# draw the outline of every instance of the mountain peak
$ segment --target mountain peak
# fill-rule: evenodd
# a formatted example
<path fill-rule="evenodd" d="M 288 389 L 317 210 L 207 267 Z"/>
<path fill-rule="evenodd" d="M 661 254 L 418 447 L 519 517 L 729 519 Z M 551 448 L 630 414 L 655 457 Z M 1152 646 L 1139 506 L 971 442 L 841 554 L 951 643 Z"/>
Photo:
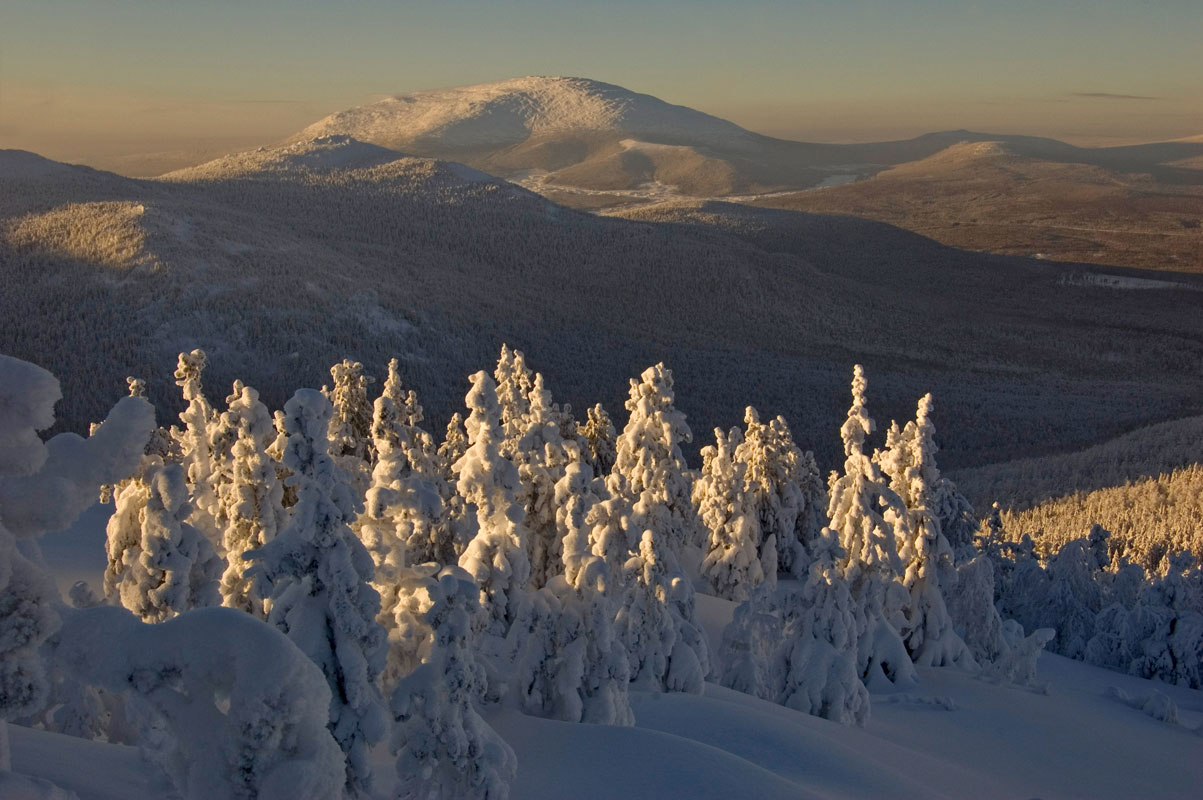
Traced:
<path fill-rule="evenodd" d="M 295 141 L 341 133 L 381 145 L 420 152 L 429 147 L 475 149 L 511 145 L 564 133 L 616 133 L 634 138 L 671 143 L 688 140 L 728 145 L 752 135 L 733 123 L 618 86 L 584 78 L 557 76 L 527 76 L 490 83 L 424 91 L 390 97 L 378 102 L 334 114 L 299 132 Z"/>

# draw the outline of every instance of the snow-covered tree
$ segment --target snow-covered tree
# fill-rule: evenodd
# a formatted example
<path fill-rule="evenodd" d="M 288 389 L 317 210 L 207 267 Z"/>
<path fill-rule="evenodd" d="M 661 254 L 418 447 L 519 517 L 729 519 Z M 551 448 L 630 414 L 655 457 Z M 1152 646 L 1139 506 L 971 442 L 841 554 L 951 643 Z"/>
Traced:
<path fill-rule="evenodd" d="M 1095 618 L 1094 633 L 1084 649 L 1084 658 L 1089 662 L 1137 675 L 1193 688 L 1203 688 L 1203 619 L 1191 580 L 1195 559 L 1191 553 L 1185 551 L 1169 557 L 1167 573 L 1150 582 L 1130 610 L 1117 602 L 1103 608 Z"/>
<path fill-rule="evenodd" d="M 856 364 L 852 384 L 852 404 L 841 430 L 845 454 L 844 474 L 832 475 L 828 513 L 831 527 L 844 553 L 840 566 L 857 607 L 858 641 L 861 674 L 870 688 L 879 674 L 894 683 L 908 683 L 914 681 L 914 669 L 900 635 L 906 628 L 906 612 L 910 597 L 900 582 L 902 567 L 898 552 L 896 525 L 906 525 L 907 512 L 902 500 L 888 485 L 879 468 L 864 451 L 865 438 L 875 430 L 865 406 L 866 381 L 862 366 Z"/>
<path fill-rule="evenodd" d="M 462 417 L 458 412 L 453 414 L 448 424 L 444 440 L 438 447 L 435 462 L 441 479 L 436 483 L 444 502 L 444 515 L 457 560 L 479 529 L 475 512 L 457 491 L 457 476 L 453 467 L 463 456 L 469 445 Z"/>
<path fill-rule="evenodd" d="M 501 439 L 500 411 L 494 381 L 482 370 L 471 377 L 472 387 L 465 399 L 471 414 L 466 423 L 470 446 L 454 466 L 458 479 L 458 493 L 469 503 L 475 506 L 479 530 L 460 557 L 459 564 L 479 583 L 481 602 L 489 620 L 488 631 L 492 636 L 504 638 L 517 615 L 525 594 L 530 571 L 525 543 L 524 510 L 517 500 L 520 484 L 517 468 L 498 450 Z"/>
<path fill-rule="evenodd" d="M 787 594 L 784 613 L 783 641 L 787 643 L 785 658 L 785 678 L 778 702 L 788 707 L 845 724 L 865 725 L 869 714 L 868 692 L 860 678 L 856 619 L 853 603 L 846 584 L 829 562 L 815 562 L 801 591 Z"/>
<path fill-rule="evenodd" d="M 984 665 L 997 660 L 1008 649 L 1003 630 L 1003 620 L 994 603 L 995 593 L 994 563 L 984 555 L 980 555 L 957 566 L 957 581 L 947 594 L 947 608 L 954 625 L 977 662 Z"/>
<path fill-rule="evenodd" d="M 589 530 L 589 551 L 604 562 L 611 577 L 611 589 L 625 584 L 625 566 L 632 552 L 631 532 L 632 528 L 630 504 L 618 493 L 608 489 L 603 498 L 589 509 L 585 522 Z M 566 549 L 566 555 L 575 552 L 575 548 Z M 572 573 L 574 567 L 569 566 L 567 572 Z M 612 476 L 608 484 L 615 483 Z"/>
<path fill-rule="evenodd" d="M 328 727 L 347 756 L 346 785 L 350 794 L 359 794 L 369 787 L 371 775 L 367 749 L 384 736 L 386 722 L 383 703 L 376 682 L 386 662 L 386 635 L 375 619 L 380 610 L 379 596 L 369 583 L 373 577 L 372 557 L 348 526 L 359 511 L 344 474 L 334 463 L 329 453 L 328 431 L 333 407 L 321 392 L 301 388 L 285 405 L 285 430 L 289 436 L 282 457 L 297 491 L 297 502 L 288 525 L 273 539 L 249 556 L 257 561 L 251 571 L 269 584 L 270 610 L 267 621 L 288 635 L 322 670 L 332 691 Z"/>
<path fill-rule="evenodd" d="M 935 462 L 936 445 L 934 439 L 935 428 L 931 420 L 932 398 L 929 393 L 919 400 L 915 422 L 906 427 L 913 432 L 905 441 L 909 452 L 904 473 L 905 500 L 910 522 L 903 530 L 909 539 L 902 543 L 900 555 L 904 561 L 903 583 L 910 592 L 910 606 L 905 642 L 914 662 L 926 666 L 955 665 L 974 670 L 978 666 L 961 638 L 956 632 L 941 591 L 940 570 L 952 570 L 952 552 L 941 530 L 935 511 L 935 488 L 941 480 Z"/>
<path fill-rule="evenodd" d="M 671 580 L 667 571 L 663 546 L 657 547 L 657 539 L 651 531 L 645 531 L 640 541 L 638 552 L 629 559 L 626 568 L 630 576 L 630 587 L 624 599 L 624 605 L 617 615 L 617 621 L 628 655 L 632 683 L 638 687 L 663 690 L 669 687 L 668 677 L 671 657 L 677 643 L 678 633 L 670 607 Z M 687 684 L 696 684 L 693 691 L 700 692 L 701 676 L 696 676 L 697 680 L 686 680 Z"/>
<path fill-rule="evenodd" d="M 694 483 L 693 498 L 700 517 L 709 532 L 709 540 L 700 571 L 718 597 L 738 601 L 746 600 L 752 590 L 765 581 L 776 583 L 777 551 L 775 543 L 767 552 L 771 557 L 768 564 L 762 564 L 760 548 L 760 521 L 753 507 L 753 499 L 746 490 L 745 476 L 748 466 L 734 457 L 742 441 L 740 430 L 733 428 L 728 435 L 715 428 L 716 444 L 702 449 L 704 464 L 700 477 Z"/>
<path fill-rule="evenodd" d="M 375 400 L 372 432 L 374 447 L 378 457 L 366 497 L 364 512 L 357 521 L 359 535 L 371 554 L 375 565 L 373 586 L 381 596 L 381 609 L 377 619 L 388 634 L 388 658 L 381 682 L 387 694 L 429 654 L 430 632 L 423 619 L 432 602 L 428 592 L 431 577 L 437 570 L 436 562 L 442 564 L 455 561 L 455 550 L 444 513 L 443 500 L 434 482 L 442 477 L 425 475 L 412 468 L 409 419 L 413 416 L 394 387 L 395 359 L 384 394 Z"/>
<path fill-rule="evenodd" d="M 481 717 L 478 710 L 486 691 L 485 671 L 478 659 L 474 644 L 485 624 L 485 615 L 479 604 L 479 590 L 472 577 L 456 567 L 445 569 L 429 587 L 431 603 L 424 619 L 432 634 L 428 659 L 399 681 L 389 701 L 396 721 L 391 740 L 399 782 L 396 796 L 404 800 L 505 800 L 517 769 L 516 757 L 510 747 Z"/>
<path fill-rule="evenodd" d="M 442 476 L 415 468 L 413 458 L 423 458 L 422 448 L 413 446 L 414 429 L 406 421 L 412 412 L 406 409 L 400 396 L 394 360 L 384 392 L 374 403 L 372 430 L 373 449 L 377 454 L 377 461 L 366 496 L 364 513 L 359 520 L 360 535 L 372 553 L 378 569 L 386 564 L 399 567 L 428 562 L 449 563 L 455 560 L 454 540 L 444 513 L 443 499 L 437 485 Z"/>
<path fill-rule="evenodd" d="M 439 462 L 447 468 L 446 476 L 449 480 L 450 484 L 454 486 L 454 475 L 451 468 L 464 454 L 470 445 L 465 431 L 463 417 L 457 412 L 452 415 L 447 427 L 444 440 L 438 447 Z"/>
<path fill-rule="evenodd" d="M 1045 597 L 1039 627 L 1048 627 L 1057 629 L 1057 638 L 1054 643 L 1056 651 L 1069 657 L 1081 658 L 1089 641 L 1094 634 L 1095 616 L 1102 610 L 1104 599 L 1101 577 L 1102 570 L 1110 563 L 1105 541 L 1110 533 L 1096 525 L 1087 533 L 1087 537 L 1069 542 L 1050 558 L 1046 571 L 1049 583 Z"/>
<path fill-rule="evenodd" d="M 807 532 L 800 523 L 800 516 L 807 508 L 807 498 L 803 495 L 801 481 L 805 464 L 802 453 L 794 444 L 784 419 L 779 417 L 769 424 L 762 423 L 756 410 L 750 406 L 745 411 L 745 431 L 741 441 L 733 443 L 734 459 L 744 468 L 746 492 L 751 503 L 759 531 L 758 556 L 762 563 L 767 563 L 769 554 L 764 551 L 770 537 L 776 550 L 772 557 L 777 570 L 787 574 L 804 573 L 808 560 L 805 554 Z M 775 575 L 766 574 L 766 579 L 775 580 Z M 821 525 L 813 533 L 821 532 Z"/>
<path fill-rule="evenodd" d="M 628 654 L 632 685 L 664 691 L 701 692 L 704 680 L 709 671 L 709 656 L 703 636 L 693 617 L 693 591 L 670 550 L 652 529 L 643 531 L 638 550 L 626 563 L 627 587 L 617 618 L 617 625 Z"/>
<path fill-rule="evenodd" d="M 629 397 L 626 404 L 630 417 L 617 443 L 614 473 L 622 478 L 622 492 L 633 505 L 639 529 L 654 528 L 678 559 L 684 547 L 701 548 L 704 534 L 691 499 L 691 483 L 681 445 L 692 441 L 692 435 L 683 414 L 674 407 L 672 372 L 661 363 L 644 370 L 640 380 L 631 379 Z"/>
<path fill-rule="evenodd" d="M 218 415 L 203 393 L 202 378 L 206 363 L 206 353 L 198 348 L 189 353 L 179 353 L 177 369 L 174 374 L 177 386 L 181 387 L 187 407 L 179 416 L 185 427 L 181 430 L 173 427 L 173 435 L 181 455 L 181 462 L 185 470 L 194 512 L 190 522 L 204 533 L 216 549 L 220 551 L 222 530 L 218 521 L 221 511 L 216 487 L 220 476 L 216 473 L 211 441 L 211 427 Z"/>
<path fill-rule="evenodd" d="M 499 420 L 504 441 L 509 442 L 520 436 L 523 422 L 529 412 L 530 395 L 534 384 L 533 372 L 527 367 L 523 353 L 503 344 L 494 377 L 500 411 Z M 505 455 L 509 455 L 508 447 L 503 444 L 502 449 Z"/>
<path fill-rule="evenodd" d="M 184 469 L 177 465 L 147 467 L 143 480 L 131 482 L 119 498 L 117 511 L 109 521 L 108 566 L 105 576 L 105 590 L 108 597 L 119 602 L 146 622 L 161 622 L 193 608 L 217 605 L 221 602 L 219 583 L 223 566 L 204 534 L 185 521 L 192 512 Z"/>
<path fill-rule="evenodd" d="M 514 678 L 517 700 L 526 712 L 568 721 L 628 725 L 634 723 L 628 695 L 631 668 L 614 622 L 624 584 L 615 578 L 606 560 L 591 551 L 593 510 L 601 503 L 589 464 L 578 454 L 556 486 L 557 524 L 563 532 L 562 571 L 531 597 L 511 631 L 511 643 L 516 653 Z"/>
<path fill-rule="evenodd" d="M 381 396 L 390 400 L 396 416 L 395 421 L 390 417 L 390 426 L 401 426 L 397 436 L 399 446 L 403 448 L 411 469 L 433 483 L 443 477 L 440 467 L 439 455 L 433 437 L 419 425 L 426 417 L 415 390 L 402 388 L 398 359 L 392 358 L 388 366 L 388 374 Z M 376 409 L 373 405 L 373 442 L 377 437 L 375 430 Z"/>
<path fill-rule="evenodd" d="M 362 363 L 345 359 L 331 367 L 332 386 L 327 394 L 333 408 L 328 431 L 330 454 L 338 465 L 351 477 L 352 484 L 359 495 L 366 491 L 372 465 L 375 459 L 371 439 L 372 405 L 368 398 L 368 387 L 375 381 L 364 373 Z"/>
<path fill-rule="evenodd" d="M 510 425 L 515 434 L 507 443 L 508 455 L 518 469 L 520 485 L 517 500 L 525 510 L 524 520 L 528 558 L 531 566 L 531 588 L 539 589 L 562 570 L 561 537 L 557 524 L 557 511 L 555 503 L 556 484 L 563 476 L 570 461 L 579 459 L 579 448 L 574 440 L 566 440 L 559 429 L 560 417 L 552 403 L 550 393 L 545 389 L 543 376 L 536 372 L 526 406 L 526 416 Z"/>
<path fill-rule="evenodd" d="M 607 474 L 612 470 L 616 457 L 616 446 L 617 432 L 610 417 L 599 402 L 587 410 L 587 420 L 581 431 L 587 443 L 590 463 L 595 473 L 599 475 Z"/>
<path fill-rule="evenodd" d="M 594 507 L 603 500 L 601 495 L 606 493 L 604 483 L 594 478 L 593 470 L 580 451 L 575 451 L 562 476 L 555 485 L 553 498 L 560 549 L 561 565 L 557 572 L 564 575 L 569 584 L 575 584 L 577 575 L 593 555 L 591 548 L 592 525 L 589 520 Z"/>
<path fill-rule="evenodd" d="M 250 565 L 243 554 L 261 547 L 273 538 L 287 519 L 283 503 L 283 488 L 277 466 L 267 452 L 276 437 L 272 416 L 254 389 L 237 382 L 227 410 L 220 417 L 221 426 L 234 432 L 234 440 L 229 449 L 229 480 L 219 490 L 225 525 L 223 542 L 228 564 L 221 579 L 222 605 L 243 610 L 262 618 L 266 617 L 266 598 L 257 593 L 254 581 L 245 574 Z"/>
<path fill-rule="evenodd" d="M 934 488 L 933 505 L 932 509 L 943 533 L 954 555 L 954 562 L 960 561 L 963 553 L 965 558 L 972 559 L 976 554 L 973 550 L 974 539 L 978 529 L 978 520 L 975 510 L 970 502 L 959 490 L 954 482 L 946 476 L 942 475 Z"/>

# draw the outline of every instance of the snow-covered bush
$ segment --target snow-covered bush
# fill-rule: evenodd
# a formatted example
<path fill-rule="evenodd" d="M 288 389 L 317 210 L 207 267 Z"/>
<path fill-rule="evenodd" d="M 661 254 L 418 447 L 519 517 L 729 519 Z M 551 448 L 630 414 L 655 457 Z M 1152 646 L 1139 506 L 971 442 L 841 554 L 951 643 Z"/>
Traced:
<path fill-rule="evenodd" d="M 197 610 L 156 625 L 144 625 L 123 608 L 101 607 L 67 613 L 53 645 L 53 657 L 82 679 L 116 693 L 131 695 L 151 706 L 169 734 L 156 758 L 181 795 L 187 799 L 240 798 L 263 800 L 292 800 L 299 797 L 338 800 L 343 797 L 344 757 L 327 728 L 331 693 L 320 671 L 288 638 L 246 613 L 222 608 Z"/>
<path fill-rule="evenodd" d="M 860 679 L 857 643 L 857 623 L 852 600 L 845 583 L 826 557 L 813 563 L 803 586 L 763 587 L 737 608 L 732 621 L 724 631 L 719 661 L 724 665 L 719 679 L 725 686 L 811 714 L 846 724 L 864 725 L 870 710 L 868 691 Z"/>
<path fill-rule="evenodd" d="M 122 398 L 87 440 L 71 433 L 60 434 L 43 443 L 36 432 L 54 425 L 54 406 L 61 396 L 58 381 L 48 372 L 32 364 L 0 354 L 0 768 L 9 768 L 7 721 L 39 712 L 47 700 L 48 684 L 39 648 L 61 622 L 54 608 L 59 599 L 48 574 L 16 546 L 21 539 L 36 551 L 36 539 L 45 532 L 60 530 L 71 524 L 94 500 L 100 487 L 124 481 L 137 467 L 154 425 L 153 408 L 141 397 Z"/>

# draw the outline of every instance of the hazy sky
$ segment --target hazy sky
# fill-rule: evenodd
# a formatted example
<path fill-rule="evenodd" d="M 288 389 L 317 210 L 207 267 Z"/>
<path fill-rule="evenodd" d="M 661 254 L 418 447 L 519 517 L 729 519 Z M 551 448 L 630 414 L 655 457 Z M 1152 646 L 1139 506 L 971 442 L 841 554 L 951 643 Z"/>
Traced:
<path fill-rule="evenodd" d="M 1083 142 L 1203 135 L 1203 0 L 825 0 L 821 2 L 670 0 L 583 2 L 576 0 L 442 0 L 438 2 L 299 0 L 0 0 L 0 147 L 21 147 L 62 159 L 119 165 L 119 155 L 155 151 L 214 151 L 274 141 L 335 110 L 369 102 L 382 95 L 536 74 L 592 77 L 716 114 L 763 133 L 806 140 L 843 141 L 905 137 L 932 130 L 955 128 L 1051 135 Z"/>

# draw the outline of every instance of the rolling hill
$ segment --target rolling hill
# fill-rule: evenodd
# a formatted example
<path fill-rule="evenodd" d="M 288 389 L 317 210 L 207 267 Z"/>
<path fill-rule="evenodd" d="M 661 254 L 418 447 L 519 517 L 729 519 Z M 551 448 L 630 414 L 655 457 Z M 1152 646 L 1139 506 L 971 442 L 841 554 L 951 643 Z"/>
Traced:
<path fill-rule="evenodd" d="M 881 223 L 720 203 L 680 203 L 627 212 L 628 219 L 582 214 L 456 163 L 410 157 L 345 137 L 331 136 L 232 156 L 155 180 L 136 180 L 10 151 L 0 152 L 0 260 L 7 289 L 0 297 L 0 350 L 47 366 L 64 380 L 66 426 L 83 429 L 122 391 L 129 373 L 150 379 L 152 397 L 166 413 L 178 401 L 170 376 L 177 352 L 200 346 L 210 352 L 209 393 L 218 403 L 236 376 L 259 388 L 275 408 L 299 385 L 322 385 L 332 361 L 353 356 L 377 374 L 396 355 L 437 426 L 461 404 L 468 374 L 492 363 L 503 340 L 523 349 L 559 399 L 580 408 L 601 400 L 619 421 L 628 377 L 663 359 L 675 370 L 679 400 L 701 444 L 713 426 L 736 424 L 746 404 L 787 416 L 799 440 L 833 466 L 852 363 L 863 362 L 870 372 L 872 412 L 880 421 L 912 415 L 915 397 L 934 390 L 946 466 L 967 466 L 1082 446 L 1131 428 L 1203 409 L 1203 341 L 1195 279 L 1178 275 L 1165 287 L 1138 292 L 1065 280 L 1072 270 L 1039 261 L 966 253 Z"/>
<path fill-rule="evenodd" d="M 566 206 L 603 209 L 695 198 L 723 198 L 773 207 L 867 217 L 903 227 L 956 247 L 1065 261 L 1181 271 L 1203 271 L 1203 144 L 1197 137 L 1168 142 L 1097 148 L 1079 147 L 1048 138 L 957 130 L 926 134 L 909 140 L 856 144 L 826 144 L 788 141 L 759 135 L 719 118 L 612 85 L 582 78 L 526 77 L 494 83 L 400 95 L 328 116 L 295 135 L 293 143 L 339 134 L 406 153 L 461 162 L 520 184 Z"/>
<path fill-rule="evenodd" d="M 967 141 L 915 162 L 900 164 L 857 183 L 810 192 L 751 199 L 757 205 L 824 213 L 848 214 L 883 221 L 912 230 L 954 247 L 1067 261 L 1183 271 L 1203 271 L 1203 170 L 1189 168 L 1190 159 L 1159 169 L 1150 162 L 1162 158 L 1168 164 L 1179 152 L 1149 148 L 1112 148 L 1094 153 L 1049 153 L 1003 141 Z"/>

